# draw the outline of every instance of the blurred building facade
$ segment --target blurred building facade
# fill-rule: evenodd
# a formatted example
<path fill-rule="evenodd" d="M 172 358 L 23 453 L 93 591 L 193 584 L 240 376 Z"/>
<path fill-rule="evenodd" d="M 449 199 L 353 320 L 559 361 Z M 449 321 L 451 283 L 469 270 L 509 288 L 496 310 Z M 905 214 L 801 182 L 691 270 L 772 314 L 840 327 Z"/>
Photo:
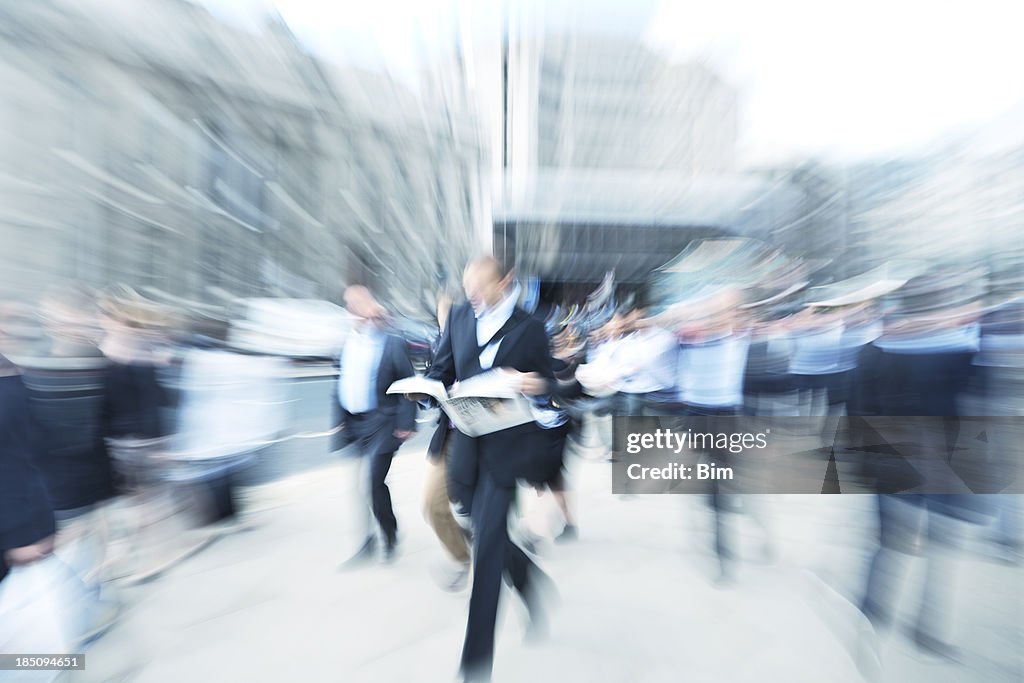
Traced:
<path fill-rule="evenodd" d="M 9 3 L 0 8 L 0 88 L 4 89 L 0 141 L 0 295 L 30 299 L 50 285 L 72 283 L 98 287 L 119 283 L 204 302 L 217 297 L 282 296 L 336 299 L 344 283 L 365 282 L 405 313 L 426 314 L 440 274 L 458 269 L 475 245 L 483 209 L 478 192 L 480 153 L 474 137 L 457 129 L 443 110 L 429 110 L 403 87 L 380 74 L 333 67 L 308 55 L 280 20 L 269 19 L 258 35 L 219 22 L 201 7 L 184 0 L 150 0 L 115 4 L 45 0 L 31 3 Z"/>
<path fill-rule="evenodd" d="M 737 136 L 737 96 L 735 90 L 721 81 L 712 70 L 700 63 L 672 63 L 636 38 L 573 33 L 542 39 L 525 39 L 517 47 L 531 62 L 517 78 L 515 97 L 526 97 L 531 111 L 525 122 L 515 122 L 513 134 L 525 148 L 523 162 L 531 167 L 665 171 L 671 173 L 705 174 L 733 171 Z"/>
<path fill-rule="evenodd" d="M 769 217 L 771 227 L 766 235 L 772 243 L 790 254 L 805 259 L 812 272 L 824 271 L 826 279 L 844 279 L 869 269 L 868 261 L 855 251 L 855 242 L 850 239 L 850 188 L 846 169 L 811 160 L 802 160 L 797 162 L 766 169 L 760 169 L 756 172 L 773 186 L 793 188 L 800 196 L 797 210 L 790 215 Z"/>
<path fill-rule="evenodd" d="M 497 252 L 514 252 L 517 264 L 549 283 L 597 284 L 609 269 L 615 269 L 618 282 L 639 285 L 656 269 L 680 253 L 692 240 L 719 235 L 757 233 L 768 236 L 774 225 L 794 221 L 799 202 L 797 187 L 737 169 L 738 93 L 703 62 L 675 62 L 643 39 L 653 13 L 653 6 L 619 7 L 623 15 L 610 24 L 606 17 L 568 16 L 563 31 L 544 6 L 517 2 L 504 17 L 502 51 L 498 58 L 503 89 L 499 121 L 500 186 L 495 204 L 494 244 Z"/>
<path fill-rule="evenodd" d="M 961 153 L 936 160 L 929 172 L 889 200 L 866 209 L 859 218 L 869 228 L 868 237 L 871 252 L 877 257 L 887 252 L 898 252 L 910 258 L 957 263 L 978 263 L 1021 248 L 1020 238 L 1024 233 L 1024 173 L 1021 162 L 1024 158 L 1024 148 L 997 155 L 976 157 Z"/>
<path fill-rule="evenodd" d="M 989 287 L 996 299 L 1024 294 L 1024 242 L 1024 138 L 1021 134 L 1024 111 L 1020 106 L 965 136 L 903 159 L 861 163 L 847 169 L 849 196 L 849 252 L 855 261 L 873 265 L 897 258 L 913 259 L 954 269 L 970 269 L 981 265 L 989 274 Z"/>

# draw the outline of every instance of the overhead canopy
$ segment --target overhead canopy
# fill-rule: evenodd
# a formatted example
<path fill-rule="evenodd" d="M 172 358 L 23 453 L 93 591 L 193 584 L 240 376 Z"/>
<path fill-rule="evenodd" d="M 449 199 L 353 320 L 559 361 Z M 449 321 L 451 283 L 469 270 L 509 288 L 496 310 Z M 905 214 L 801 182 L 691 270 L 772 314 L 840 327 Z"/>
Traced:
<path fill-rule="evenodd" d="M 504 203 L 494 214 L 495 244 L 515 244 L 518 263 L 547 280 L 598 282 L 607 270 L 615 269 L 617 282 L 643 282 L 650 273 L 674 258 L 694 239 L 729 236 L 765 237 L 776 228 L 797 219 L 804 193 L 790 184 L 745 174 L 696 176 L 674 173 L 568 169 L 541 169 L 527 186 L 507 190 Z"/>
<path fill-rule="evenodd" d="M 904 260 L 889 262 L 872 270 L 847 279 L 808 290 L 806 306 L 813 307 L 832 307 L 852 305 L 866 302 L 889 294 L 899 289 L 909 280 L 925 270 L 925 264 L 919 261 Z"/>
<path fill-rule="evenodd" d="M 655 309 L 661 309 L 682 302 L 694 302 L 726 290 L 742 291 L 744 299 L 753 305 L 766 306 L 800 290 L 806 283 L 807 267 L 802 260 L 789 258 L 779 250 L 759 240 L 748 238 L 729 238 L 712 240 L 696 241 L 670 262 L 659 268 L 651 279 L 650 299 Z"/>

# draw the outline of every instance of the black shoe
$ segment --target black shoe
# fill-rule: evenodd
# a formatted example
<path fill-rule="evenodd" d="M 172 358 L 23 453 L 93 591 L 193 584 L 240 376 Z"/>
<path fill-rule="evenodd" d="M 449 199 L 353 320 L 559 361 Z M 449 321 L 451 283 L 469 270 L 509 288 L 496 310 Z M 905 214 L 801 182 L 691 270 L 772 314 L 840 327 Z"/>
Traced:
<path fill-rule="evenodd" d="M 347 560 L 343 562 L 340 568 L 344 570 L 358 567 L 366 564 L 374 557 L 376 545 L 376 540 L 373 536 L 369 536 L 359 550 L 351 557 Z"/>
<path fill-rule="evenodd" d="M 528 610 L 529 619 L 524 638 L 525 642 L 533 644 L 546 640 L 550 632 L 549 623 L 549 613 L 559 601 L 559 594 L 552 579 L 546 574 L 538 570 L 531 574 L 529 587 L 522 593 L 522 598 Z"/>
<path fill-rule="evenodd" d="M 492 676 L 490 670 L 483 666 L 473 667 L 463 666 L 457 679 L 458 683 L 490 683 Z"/>
<path fill-rule="evenodd" d="M 557 538 L 555 538 L 555 543 L 564 543 L 578 540 L 578 529 L 573 525 L 567 524 Z"/>
<path fill-rule="evenodd" d="M 733 572 L 723 568 L 713 581 L 714 586 L 718 588 L 730 588 L 736 584 L 736 578 Z"/>
<path fill-rule="evenodd" d="M 386 539 L 383 551 L 382 561 L 387 564 L 394 562 L 396 554 L 397 544 L 397 538 Z"/>

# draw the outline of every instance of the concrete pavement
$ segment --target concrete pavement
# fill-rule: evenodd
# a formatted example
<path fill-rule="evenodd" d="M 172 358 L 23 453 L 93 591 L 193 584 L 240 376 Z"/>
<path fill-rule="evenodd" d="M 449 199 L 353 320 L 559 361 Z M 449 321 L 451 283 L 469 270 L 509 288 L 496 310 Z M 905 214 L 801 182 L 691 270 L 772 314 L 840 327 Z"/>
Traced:
<path fill-rule="evenodd" d="M 509 591 L 504 595 L 496 652 L 495 681 L 622 683 L 685 681 L 863 681 L 852 656 L 857 619 L 848 599 L 860 589 L 873 532 L 872 499 L 867 496 L 782 496 L 752 500 L 762 524 L 753 524 L 754 515 L 735 515 L 744 563 L 735 585 L 724 589 L 714 586 L 709 514 L 703 497 L 674 495 L 619 497 L 611 495 L 611 465 L 573 458 L 570 465 L 581 537 L 575 544 L 542 546 L 540 563 L 557 582 L 561 600 L 553 613 L 550 639 L 536 647 L 523 644 L 524 610 Z M 150 584 L 117 590 L 127 607 L 118 625 L 87 651 L 87 671 L 64 675 L 70 682 L 135 681 L 139 683 L 293 681 L 428 683 L 454 681 L 462 641 L 468 593 L 449 594 L 436 587 L 431 574 L 445 561 L 441 549 L 420 515 L 423 456 L 428 433 L 404 446 L 389 479 L 400 527 L 400 550 L 396 563 L 338 571 L 352 543 L 346 465 L 329 455 L 322 440 L 307 441 L 309 469 L 246 491 L 246 515 L 256 528 L 225 537 Z M 956 631 L 966 657 L 963 666 L 922 659 L 898 632 L 883 645 L 883 681 L 1021 681 L 1022 570 L 975 557 L 963 559 Z M 910 566 L 902 609 L 911 610 L 921 572 Z M 775 559 L 768 563 L 763 538 L 774 537 Z M 522 498 L 527 509 L 539 504 L 532 492 Z"/>

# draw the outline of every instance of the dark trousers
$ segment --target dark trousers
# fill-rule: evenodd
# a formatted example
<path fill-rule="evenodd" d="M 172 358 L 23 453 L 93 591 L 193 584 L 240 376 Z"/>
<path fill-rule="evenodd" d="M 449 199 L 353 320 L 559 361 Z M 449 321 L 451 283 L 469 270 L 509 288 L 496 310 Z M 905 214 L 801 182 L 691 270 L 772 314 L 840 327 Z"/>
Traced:
<path fill-rule="evenodd" d="M 474 533 L 473 556 L 473 577 L 467 626 L 460 668 L 468 680 L 489 680 L 492 669 L 497 611 L 503 573 L 529 606 L 533 597 L 530 593 L 531 575 L 539 570 L 523 551 L 511 541 L 508 534 L 507 517 L 515 492 L 515 488 L 497 485 L 486 472 L 482 472 L 473 496 L 471 511 Z"/>
<path fill-rule="evenodd" d="M 352 441 L 360 457 L 365 458 L 362 475 L 364 477 L 365 495 L 369 498 L 372 512 L 380 527 L 386 542 L 390 544 L 396 542 L 397 522 L 393 511 L 391 496 L 386 480 L 394 455 L 400 443 L 392 434 L 394 418 L 380 411 L 373 411 L 368 413 L 358 414 L 349 414 L 348 421 Z"/>
<path fill-rule="evenodd" d="M 865 591 L 859 608 L 877 629 L 889 626 L 893 620 L 893 607 L 901 590 L 901 584 L 906 572 L 906 557 L 915 553 L 916 541 L 920 538 L 919 552 L 925 556 L 924 585 L 915 623 L 917 633 L 941 642 L 949 642 L 949 630 L 953 624 L 955 575 L 959 564 L 957 554 L 962 546 L 965 522 L 951 515 L 937 503 L 939 496 L 879 495 L 878 500 L 879 530 L 879 546 L 871 562 Z"/>
<path fill-rule="evenodd" d="M 372 512 L 380 527 L 383 535 L 388 543 L 393 544 L 397 536 L 397 521 L 393 511 L 392 502 L 389 488 L 386 483 L 386 478 L 390 469 L 395 452 L 371 454 L 366 464 Z"/>
<path fill-rule="evenodd" d="M 714 516 L 715 549 L 722 575 L 728 574 L 735 556 L 734 547 L 736 542 L 731 537 L 726 515 L 732 511 L 730 494 L 723 491 L 720 482 L 716 479 L 711 481 L 710 505 Z M 741 407 L 735 406 L 709 407 L 705 406 L 685 405 L 684 411 L 689 423 L 703 431 L 714 433 L 730 433 L 734 427 L 734 419 L 742 413 Z M 707 455 L 717 466 L 728 466 L 731 460 L 729 450 L 713 447 L 708 450 Z"/>
<path fill-rule="evenodd" d="M 225 472 L 203 483 L 210 501 L 209 518 L 210 523 L 215 523 L 225 520 L 235 518 L 237 511 L 235 503 L 235 487 L 231 472 Z"/>

